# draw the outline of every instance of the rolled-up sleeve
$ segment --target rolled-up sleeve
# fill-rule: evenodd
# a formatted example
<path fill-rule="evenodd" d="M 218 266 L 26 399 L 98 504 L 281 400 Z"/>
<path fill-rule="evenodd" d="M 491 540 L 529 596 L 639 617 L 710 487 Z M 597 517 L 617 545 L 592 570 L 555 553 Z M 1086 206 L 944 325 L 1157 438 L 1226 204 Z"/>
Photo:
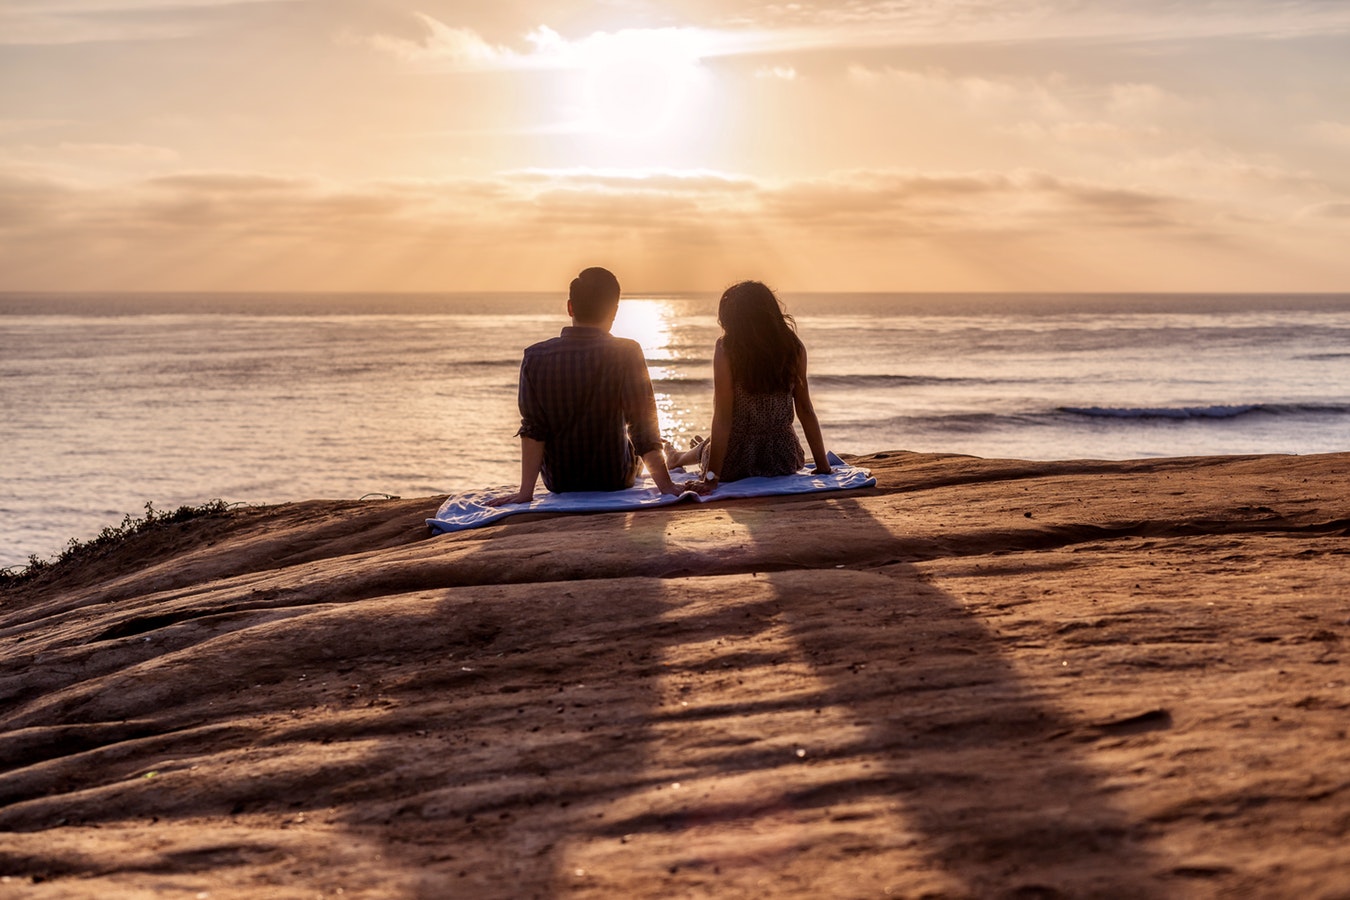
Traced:
<path fill-rule="evenodd" d="M 662 448 L 658 415 L 652 386 L 646 365 L 645 356 L 640 346 L 634 341 L 628 363 L 625 368 L 622 391 L 624 415 L 629 429 L 629 437 L 637 454 L 642 455 Z"/>
<path fill-rule="evenodd" d="M 542 442 L 547 441 L 548 437 L 542 403 L 538 388 L 533 383 L 529 356 L 527 353 L 522 362 L 519 376 L 518 393 L 518 405 L 521 417 L 521 425 L 516 435 Z"/>

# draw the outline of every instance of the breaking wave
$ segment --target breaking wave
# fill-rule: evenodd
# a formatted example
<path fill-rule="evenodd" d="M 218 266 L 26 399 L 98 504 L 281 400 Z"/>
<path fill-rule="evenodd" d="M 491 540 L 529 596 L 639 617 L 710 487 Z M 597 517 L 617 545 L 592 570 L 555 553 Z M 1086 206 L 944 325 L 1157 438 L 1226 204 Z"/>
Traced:
<path fill-rule="evenodd" d="M 1271 404 L 1257 403 L 1184 407 L 1059 407 L 1058 411 L 1066 414 L 1096 418 L 1117 419 L 1159 419 L 1182 420 L 1233 419 L 1250 415 L 1331 415 L 1350 414 L 1350 405 L 1290 404 Z"/>

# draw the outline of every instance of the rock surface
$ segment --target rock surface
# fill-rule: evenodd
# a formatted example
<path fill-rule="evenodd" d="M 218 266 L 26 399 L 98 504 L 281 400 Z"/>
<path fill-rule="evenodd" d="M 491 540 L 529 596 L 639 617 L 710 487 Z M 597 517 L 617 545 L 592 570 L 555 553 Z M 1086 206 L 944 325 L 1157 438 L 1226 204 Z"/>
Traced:
<path fill-rule="evenodd" d="M 891 452 L 862 458 L 880 485 L 857 493 L 730 502 L 584 517 L 521 517 L 481 530 L 432 538 L 422 523 L 439 501 L 311 502 L 244 510 L 136 537 L 104 557 L 0 593 L 0 897 L 784 897 L 1350 897 L 1350 678 L 1350 455 L 1031 463 Z"/>

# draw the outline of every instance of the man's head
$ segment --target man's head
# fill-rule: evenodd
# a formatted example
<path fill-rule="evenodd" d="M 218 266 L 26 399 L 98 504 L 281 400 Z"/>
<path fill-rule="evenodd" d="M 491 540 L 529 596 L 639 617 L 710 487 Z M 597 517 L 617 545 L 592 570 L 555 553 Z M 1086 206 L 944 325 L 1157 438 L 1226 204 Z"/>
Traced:
<path fill-rule="evenodd" d="M 568 310 L 576 324 L 598 326 L 608 328 L 616 315 L 621 292 L 619 283 L 613 273 L 603 267 L 591 267 L 583 270 L 570 284 Z"/>

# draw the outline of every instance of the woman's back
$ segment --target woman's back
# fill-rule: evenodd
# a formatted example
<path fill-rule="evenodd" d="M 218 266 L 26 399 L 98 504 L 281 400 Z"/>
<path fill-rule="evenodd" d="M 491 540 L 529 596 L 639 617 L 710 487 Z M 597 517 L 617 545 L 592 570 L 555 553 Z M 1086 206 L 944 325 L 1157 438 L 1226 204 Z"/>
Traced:
<path fill-rule="evenodd" d="M 826 475 L 830 471 L 817 419 L 810 400 L 806 376 L 806 351 L 795 331 L 794 323 L 772 292 L 763 282 L 743 281 L 725 290 L 719 304 L 718 321 L 724 331 L 714 351 L 714 410 L 712 436 L 705 448 L 703 464 L 706 484 L 758 476 L 783 476 L 798 472 L 806 461 L 794 427 L 794 417 L 799 418 L 812 450 L 817 472 Z"/>
<path fill-rule="evenodd" d="M 791 389 L 766 393 L 752 393 L 739 384 L 734 384 L 731 427 L 721 479 L 729 481 L 755 476 L 776 476 L 796 473 L 805 463 L 804 451 L 793 427 L 794 415 L 794 398 Z"/>

